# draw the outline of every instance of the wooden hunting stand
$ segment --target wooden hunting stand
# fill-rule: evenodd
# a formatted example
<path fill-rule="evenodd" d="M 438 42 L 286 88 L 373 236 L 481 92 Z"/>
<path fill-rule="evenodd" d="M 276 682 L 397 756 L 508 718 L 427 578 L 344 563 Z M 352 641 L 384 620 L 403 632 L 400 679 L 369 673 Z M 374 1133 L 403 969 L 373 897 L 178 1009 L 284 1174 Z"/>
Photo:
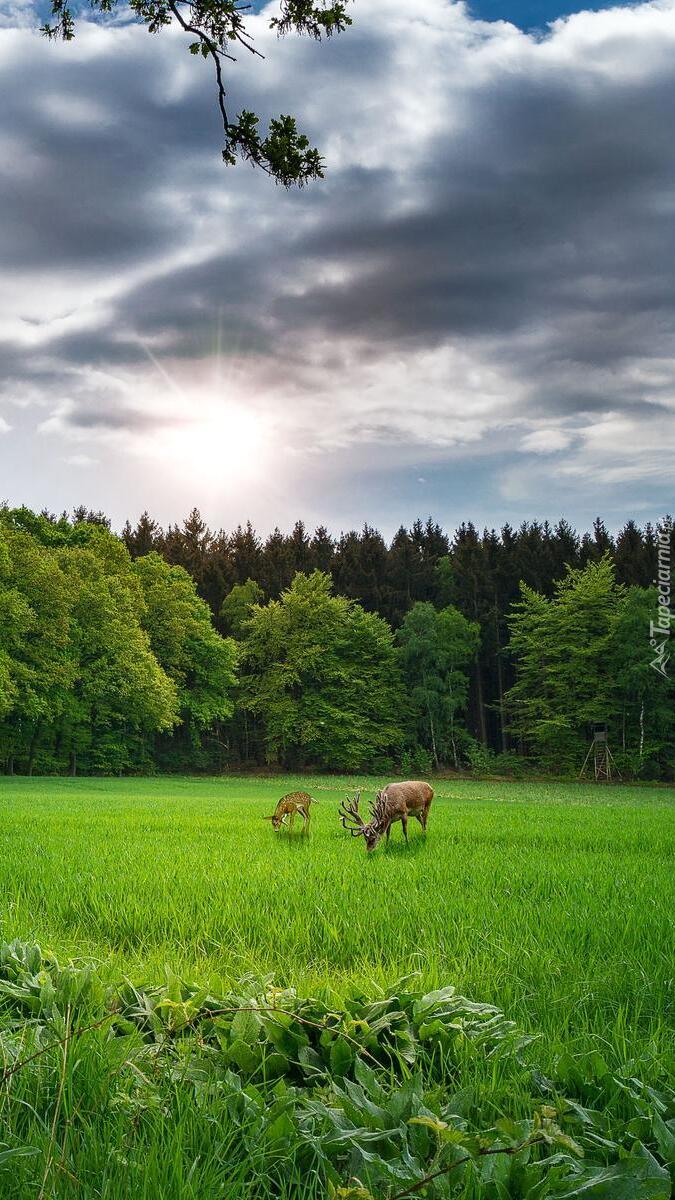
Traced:
<path fill-rule="evenodd" d="M 595 782 L 611 782 L 614 774 L 620 781 L 621 777 L 608 744 L 607 725 L 595 724 L 593 728 L 593 738 L 580 773 L 579 778 L 583 778 L 587 773 L 587 769 L 592 755 Z"/>

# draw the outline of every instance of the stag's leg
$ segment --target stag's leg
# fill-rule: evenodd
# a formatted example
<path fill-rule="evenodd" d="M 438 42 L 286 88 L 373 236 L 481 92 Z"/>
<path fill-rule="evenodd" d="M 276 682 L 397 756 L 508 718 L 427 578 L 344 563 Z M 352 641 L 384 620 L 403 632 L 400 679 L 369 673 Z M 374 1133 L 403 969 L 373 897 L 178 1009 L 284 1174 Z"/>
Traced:
<path fill-rule="evenodd" d="M 407 823 L 407 816 L 402 816 L 401 820 L 402 824 L 403 831 L 406 844 L 408 844 Z"/>

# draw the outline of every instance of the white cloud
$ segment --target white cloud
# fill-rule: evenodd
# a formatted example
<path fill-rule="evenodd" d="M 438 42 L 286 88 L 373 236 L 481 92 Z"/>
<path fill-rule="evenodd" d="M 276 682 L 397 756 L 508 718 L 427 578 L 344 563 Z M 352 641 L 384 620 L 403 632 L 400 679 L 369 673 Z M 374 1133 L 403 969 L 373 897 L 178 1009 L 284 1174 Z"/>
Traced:
<path fill-rule="evenodd" d="M 561 429 L 549 428 L 545 428 L 535 431 L 525 436 L 520 445 L 521 450 L 538 454 L 548 454 L 555 453 L 568 448 L 572 439 L 570 434 Z"/>
<path fill-rule="evenodd" d="M 67 465 L 82 468 L 87 468 L 96 465 L 99 460 L 87 454 L 75 454 L 67 456 L 65 460 Z"/>
<path fill-rule="evenodd" d="M 590 477 L 600 479 L 606 486 L 617 485 L 632 481 L 648 481 L 661 480 L 667 487 L 672 485 L 675 454 L 675 422 L 662 420 L 646 420 L 608 411 L 593 423 L 580 430 L 581 444 L 578 454 L 568 463 L 559 466 L 560 473 L 572 477 Z"/>

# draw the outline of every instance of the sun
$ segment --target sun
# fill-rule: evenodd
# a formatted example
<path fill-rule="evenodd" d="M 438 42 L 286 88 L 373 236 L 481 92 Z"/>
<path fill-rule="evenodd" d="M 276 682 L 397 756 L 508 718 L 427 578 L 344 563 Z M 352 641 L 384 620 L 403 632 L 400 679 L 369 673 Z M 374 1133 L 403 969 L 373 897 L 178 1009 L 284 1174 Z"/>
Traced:
<path fill-rule="evenodd" d="M 201 399 L 190 406 L 193 415 L 178 417 L 157 434 L 154 447 L 155 454 L 168 470 L 187 476 L 211 488 L 224 488 L 254 478 L 260 473 L 266 454 L 266 438 L 260 418 L 253 412 L 236 403 L 205 401 Z"/>
<path fill-rule="evenodd" d="M 264 393 L 258 396 L 258 404 L 251 396 L 253 387 L 250 369 L 245 369 L 237 355 L 223 356 L 219 341 L 211 357 L 203 362 L 189 363 L 161 360 L 147 343 L 140 343 L 152 367 L 152 376 L 133 388 L 135 395 L 144 394 L 144 407 L 154 420 L 152 436 L 139 443 L 139 451 L 157 461 L 163 471 L 171 476 L 206 488 L 212 493 L 227 491 L 241 483 L 260 479 L 270 460 L 274 435 L 271 413 L 266 409 Z"/>
<path fill-rule="evenodd" d="M 180 457 L 193 465 L 195 471 L 209 481 L 216 482 L 225 472 L 238 479 L 255 474 L 258 468 L 258 456 L 262 450 L 262 438 L 260 424 L 254 415 L 238 406 L 227 405 L 200 416 L 179 432 L 178 445 Z"/>

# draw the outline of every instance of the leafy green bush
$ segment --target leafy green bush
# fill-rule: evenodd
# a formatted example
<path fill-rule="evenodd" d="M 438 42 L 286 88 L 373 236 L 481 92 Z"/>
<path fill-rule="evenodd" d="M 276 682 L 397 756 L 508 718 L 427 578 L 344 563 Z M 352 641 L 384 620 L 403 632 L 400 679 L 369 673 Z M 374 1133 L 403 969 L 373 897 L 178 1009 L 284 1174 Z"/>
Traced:
<path fill-rule="evenodd" d="M 460 745 L 462 756 L 475 774 L 487 776 L 507 776 L 517 779 L 522 779 L 532 771 L 532 765 L 529 760 L 512 752 L 498 754 L 467 734 L 463 734 Z"/>
<path fill-rule="evenodd" d="M 162 986 L 138 987 L 128 982 L 106 989 L 92 964 L 61 966 L 37 947 L 16 942 L 0 947 L 0 1120 L 0 1187 L 3 1197 L 29 1197 L 42 1182 L 42 1195 L 68 1195 L 61 1182 L 74 1177 L 90 1196 L 105 1173 L 107 1196 L 132 1197 L 141 1180 L 156 1179 L 157 1195 L 317 1196 L 327 1193 L 342 1200 L 391 1200 L 423 1192 L 428 1196 L 574 1200 L 668 1200 L 671 1182 L 664 1164 L 675 1160 L 675 1092 L 612 1077 L 598 1056 L 583 1071 L 575 1059 L 561 1063 L 561 1081 L 531 1071 L 531 1113 L 485 1120 L 461 1081 L 472 1056 L 517 1063 L 526 1070 L 527 1037 L 494 1006 L 471 1002 L 448 987 L 423 995 L 404 979 L 393 994 L 355 995 L 338 1007 L 273 986 L 271 979 L 244 978 L 235 991 L 219 994 L 182 981 L 169 971 Z M 198 1141 L 201 1147 L 189 1187 L 174 1182 L 177 1158 L 188 1161 Z M 222 1172 L 227 1171 L 228 1191 L 222 1192 Z"/>
<path fill-rule="evenodd" d="M 416 746 L 411 749 L 404 752 L 401 757 L 401 773 L 407 775 L 425 777 L 429 775 L 433 769 L 433 763 L 431 754 L 423 746 Z"/>

